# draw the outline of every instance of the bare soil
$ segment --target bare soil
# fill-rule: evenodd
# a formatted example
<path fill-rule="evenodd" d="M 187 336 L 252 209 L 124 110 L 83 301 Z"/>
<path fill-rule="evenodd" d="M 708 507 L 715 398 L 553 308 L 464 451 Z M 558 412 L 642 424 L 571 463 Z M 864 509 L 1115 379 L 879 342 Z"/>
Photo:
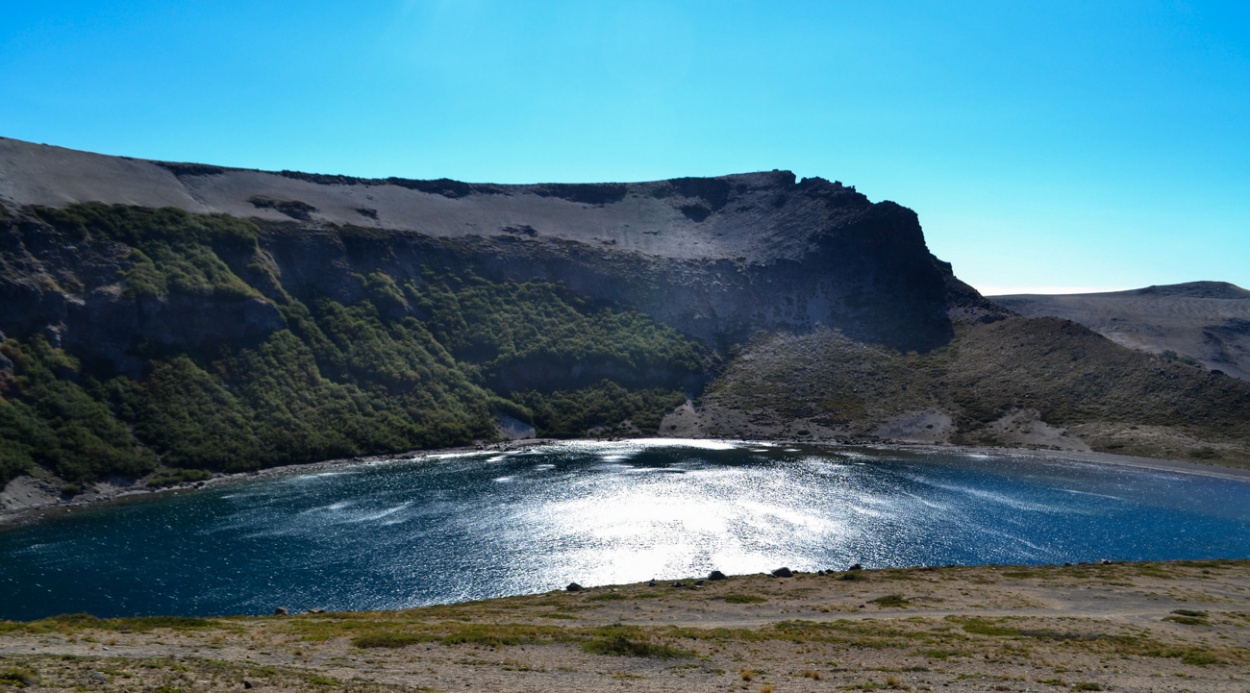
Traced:
<path fill-rule="evenodd" d="M 1171 352 L 1180 358 L 1191 359 L 1206 367 L 1245 380 L 1250 380 L 1250 292 L 1230 284 L 1215 282 L 1194 282 L 1187 284 L 1155 287 L 1119 292 L 1059 295 L 1018 295 L 989 297 L 994 301 L 1028 317 L 1056 316 L 1077 322 L 1124 346 L 1157 354 Z"/>
<path fill-rule="evenodd" d="M 318 613 L 256 618 L 99 620 L 69 617 L 26 623 L 0 622 L 0 690 L 27 684 L 29 690 L 196 691 L 258 690 L 439 691 L 676 691 L 991 690 L 1243 691 L 1250 687 L 1250 561 L 1211 561 L 1033 567 L 987 566 L 834 572 L 779 578 L 756 574 L 715 581 L 623 585 L 394 612 Z"/>

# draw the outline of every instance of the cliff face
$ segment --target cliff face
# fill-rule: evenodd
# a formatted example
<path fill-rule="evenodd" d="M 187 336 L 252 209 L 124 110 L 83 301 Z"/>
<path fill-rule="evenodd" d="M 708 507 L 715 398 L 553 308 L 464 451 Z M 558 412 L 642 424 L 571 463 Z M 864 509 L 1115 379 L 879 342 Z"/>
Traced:
<path fill-rule="evenodd" d="M 698 395 L 737 346 L 758 332 L 836 329 L 851 338 L 903 350 L 929 350 L 949 341 L 952 275 L 930 256 L 914 213 L 890 202 L 874 204 L 850 187 L 780 171 L 645 183 L 501 185 L 262 172 L 108 157 L 0 138 L 0 482 L 40 465 L 70 481 L 167 469 L 162 478 L 186 478 L 187 470 L 232 470 L 351 455 L 460 444 L 505 434 L 516 419 L 541 435 L 655 433 L 665 412 Z"/>
<path fill-rule="evenodd" d="M 836 328 L 853 337 L 907 349 L 928 349 L 944 343 L 951 335 L 941 273 L 928 252 L 915 214 L 891 202 L 873 204 L 853 189 L 820 179 L 797 180 L 786 171 L 632 184 L 514 186 L 261 172 L 115 158 L 0 138 L 0 201 L 8 216 L 0 294 L 0 330 L 21 335 L 42 327 L 77 345 L 95 344 L 117 361 L 127 346 L 143 341 L 177 344 L 217 339 L 223 324 L 246 335 L 280 327 L 265 276 L 246 277 L 247 264 L 259 261 L 283 289 L 296 295 L 324 294 L 350 304 L 361 289 L 352 277 L 379 270 L 395 278 L 420 278 L 422 268 L 463 268 L 498 281 L 544 280 L 561 283 L 578 295 L 633 307 L 710 345 L 730 345 L 759 330 Z M 136 301 L 122 294 L 118 279 L 133 263 L 124 245 L 60 239 L 29 210 L 34 206 L 58 208 L 84 202 L 177 208 L 190 212 L 253 219 L 261 229 L 258 258 L 240 258 L 239 271 L 263 296 L 224 301 L 219 295 L 191 306 L 176 299 Z"/>
<path fill-rule="evenodd" d="M 1027 319 L 985 299 L 928 252 L 914 212 L 890 202 L 872 203 L 849 186 L 781 171 L 646 183 L 501 185 L 262 172 L 112 158 L 0 138 L 0 483 L 41 467 L 73 485 L 117 474 L 166 482 L 198 478 L 209 470 L 234 470 L 489 440 L 527 430 L 540 436 L 666 435 L 942 442 L 1092 449 L 1250 463 L 1250 384 L 1196 366 L 1126 350 L 1071 322 Z"/>

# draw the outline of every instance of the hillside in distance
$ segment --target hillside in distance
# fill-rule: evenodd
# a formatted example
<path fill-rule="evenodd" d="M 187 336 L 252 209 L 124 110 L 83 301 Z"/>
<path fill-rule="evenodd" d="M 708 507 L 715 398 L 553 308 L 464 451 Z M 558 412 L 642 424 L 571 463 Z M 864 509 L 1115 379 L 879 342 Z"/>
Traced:
<path fill-rule="evenodd" d="M 1250 381 L 1250 291 L 1231 284 L 1220 282 L 1191 282 L 1182 284 L 1157 286 L 1127 291 L 1060 295 L 1014 295 L 989 297 L 994 301 L 1022 315 L 1032 317 L 1054 316 L 1077 322 L 1124 346 L 1149 352 L 1194 360 L 1207 368 Z"/>
<path fill-rule="evenodd" d="M 1123 348 L 1072 322 L 1022 318 L 976 294 L 928 251 L 916 214 L 893 202 L 872 202 L 850 186 L 780 171 L 638 183 L 504 185 L 256 171 L 110 157 L 0 138 L 0 482 L 28 473 L 75 493 L 98 481 L 141 478 L 156 485 L 276 465 L 480 442 L 511 436 L 676 435 L 991 444 L 1106 450 L 1244 464 L 1250 461 L 1250 384 L 1188 364 Z"/>

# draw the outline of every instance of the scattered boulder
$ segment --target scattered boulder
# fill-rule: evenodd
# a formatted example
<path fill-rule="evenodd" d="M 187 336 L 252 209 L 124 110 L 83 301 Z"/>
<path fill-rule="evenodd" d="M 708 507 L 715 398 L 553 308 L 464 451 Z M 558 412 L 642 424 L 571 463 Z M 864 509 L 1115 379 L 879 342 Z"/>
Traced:
<path fill-rule="evenodd" d="M 859 571 L 863 570 L 863 566 L 859 563 L 856 563 L 847 568 L 847 571 Z"/>
<path fill-rule="evenodd" d="M 726 580 L 727 576 L 722 572 L 718 570 L 712 570 L 708 576 L 707 580 L 713 581 Z"/>
<path fill-rule="evenodd" d="M 575 582 L 571 582 L 565 587 L 566 591 L 573 592 L 582 591 L 584 588 L 579 584 Z"/>
<path fill-rule="evenodd" d="M 787 567 L 782 567 L 772 571 L 771 576 L 779 578 L 786 578 L 793 577 L 794 573 Z"/>
<path fill-rule="evenodd" d="M 651 579 L 648 584 L 648 586 L 653 588 L 657 586 L 657 583 L 655 579 Z"/>
<path fill-rule="evenodd" d="M 288 615 L 289 611 L 286 607 L 279 606 L 274 609 L 273 614 L 275 616 L 283 616 Z"/>

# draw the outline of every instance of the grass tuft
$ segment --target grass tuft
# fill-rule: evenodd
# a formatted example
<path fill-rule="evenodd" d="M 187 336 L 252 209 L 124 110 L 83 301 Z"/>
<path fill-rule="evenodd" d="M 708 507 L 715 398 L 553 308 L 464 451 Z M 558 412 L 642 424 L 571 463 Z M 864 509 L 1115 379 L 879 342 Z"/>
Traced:
<path fill-rule="evenodd" d="M 889 594 L 869 601 L 881 607 L 887 608 L 894 607 L 905 607 L 911 602 L 901 594 Z"/>
<path fill-rule="evenodd" d="M 762 603 L 769 601 L 764 597 L 757 595 L 735 593 L 726 595 L 722 598 L 726 603 L 737 604 Z"/>
<path fill-rule="evenodd" d="M 26 667 L 20 666 L 17 666 L 0 669 L 0 684 L 4 684 L 18 688 L 23 688 L 32 686 L 36 686 L 39 682 L 39 677 L 34 671 Z"/>
<path fill-rule="evenodd" d="M 694 655 L 690 652 L 659 643 L 654 643 L 646 639 L 637 639 L 619 635 L 594 638 L 582 644 L 583 650 L 592 654 L 667 659 L 687 658 Z"/>

